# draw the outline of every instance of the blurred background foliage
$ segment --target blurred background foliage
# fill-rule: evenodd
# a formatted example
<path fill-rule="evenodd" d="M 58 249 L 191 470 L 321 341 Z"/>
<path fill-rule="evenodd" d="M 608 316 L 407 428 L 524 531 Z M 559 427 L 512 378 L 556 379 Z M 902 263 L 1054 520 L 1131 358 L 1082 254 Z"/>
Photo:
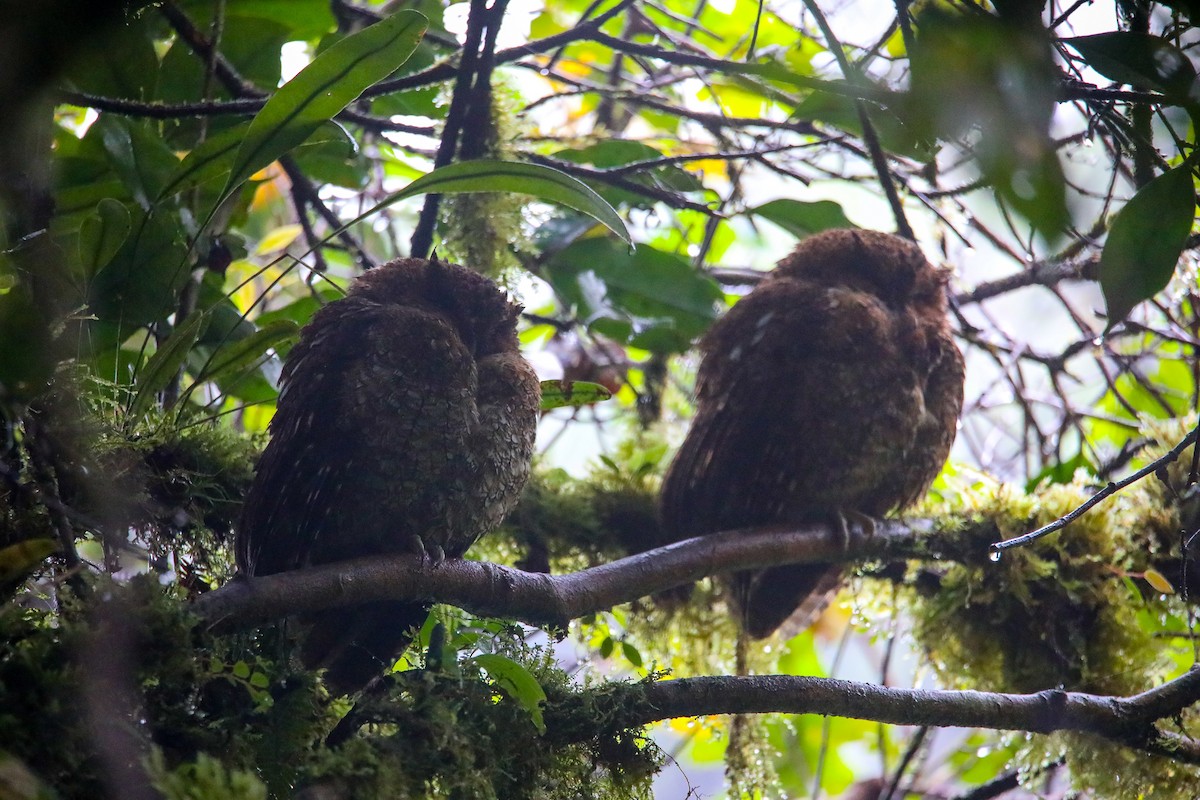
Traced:
<path fill-rule="evenodd" d="M 238 0 L 69 3 L 31 4 L 0 30 L 0 414 L 0 577 L 16 641 L 32 642 L 72 608 L 59 594 L 86 591 L 92 575 L 155 571 L 184 598 L 230 579 L 229 535 L 274 407 L 280 367 L 301 326 L 363 270 L 408 253 L 460 260 L 503 281 L 526 306 L 521 341 L 543 377 L 599 382 L 616 394 L 607 404 L 547 412 L 541 426 L 539 472 L 504 534 L 481 544 L 480 556 L 546 570 L 600 563 L 630 550 L 653 519 L 656 482 L 689 418 L 694 340 L 797 239 L 831 227 L 861 226 L 915 236 L 930 257 L 955 268 L 953 318 L 969 367 L 967 402 L 952 463 L 930 496 L 929 512 L 1041 521 L 1069 484 L 1079 495 L 1148 462 L 1189 432 L 1199 395 L 1195 208 L 1196 10 L 1189 2 L 756 2 L 752 0 L 497 0 L 471 3 Z M 1076 787 L 1106 798 L 1110 789 L 1060 769 L 1057 750 L 1034 767 L 1013 758 L 1023 742 L 976 732 L 894 729 L 868 722 L 769 716 L 739 740 L 733 789 L 793 796 L 948 797 L 977 784 L 976 799 Z M 754 669 L 924 685 L 932 678 L 1003 689 L 1003 682 L 931 647 L 957 628 L 951 609 L 892 586 L 884 569 L 810 631 L 752 654 Z M 1195 464 L 1136 500 L 1158 516 L 1113 517 L 1097 536 L 1139 525 L 1153 535 L 1106 551 L 1105 569 L 1058 578 L 1079 553 L 1030 557 L 1077 604 L 1082 584 L 1104 582 L 1103 599 L 1154 640 L 1130 667 L 1130 691 L 1185 668 L 1187 659 L 1149 651 L 1179 644 L 1191 626 L 1187 603 L 1150 604 L 1156 591 L 1187 587 Z M 556 652 L 560 667 L 588 677 L 732 671 L 735 637 L 713 588 L 702 586 L 685 615 L 643 603 L 579 622 Z M 730 732 L 720 719 L 664 724 L 657 737 L 673 762 L 654 789 L 622 778 L 604 785 L 614 793 L 720 791 Z M 222 766 L 158 739 L 160 792 L 207 773 L 217 792 L 255 793 L 250 747 Z M 203 673 L 243 687 L 252 706 L 285 670 L 257 680 L 244 659 L 222 651 L 229 665 Z M 452 653 L 476 653 L 482 635 L 450 612 Z M 1019 595 L 1016 611 L 987 606 L 1008 621 L 1048 613 Z M 1052 685 L 1087 688 L 1086 669 L 1057 669 Z M 1113 639 L 1054 645 L 1053 662 Z M 525 655 L 528 669 L 550 682 L 543 654 Z M 910 611 L 928 636 L 909 648 Z M 966 576 L 937 574 L 954 598 Z"/>

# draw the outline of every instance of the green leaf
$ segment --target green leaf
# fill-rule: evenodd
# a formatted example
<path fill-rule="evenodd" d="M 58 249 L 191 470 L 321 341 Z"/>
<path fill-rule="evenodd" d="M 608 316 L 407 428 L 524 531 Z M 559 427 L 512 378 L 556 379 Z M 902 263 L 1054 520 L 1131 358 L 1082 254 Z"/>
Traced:
<path fill-rule="evenodd" d="M 948 141 L 971 136 L 978 167 L 986 182 L 994 186 L 997 195 L 1020 214 L 1048 241 L 1055 241 L 1070 223 L 1063 174 L 1050 126 L 1057 103 L 1058 74 L 1049 37 L 1041 27 L 1015 26 L 988 15 L 955 15 L 932 5 L 918 17 L 919 35 L 911 51 L 912 85 L 904 111 L 906 121 L 919 137 L 937 137 Z"/>
<path fill-rule="evenodd" d="M 507 657 L 497 654 L 480 654 L 474 659 L 505 692 L 527 710 L 535 727 L 539 733 L 545 733 L 545 725 L 540 704 L 546 700 L 545 692 L 536 679 L 525 666 Z"/>
<path fill-rule="evenodd" d="M 581 318 L 597 332 L 654 352 L 680 352 L 687 349 L 694 338 L 706 330 L 716 316 L 716 305 L 723 295 L 716 283 L 698 271 L 683 257 L 642 244 L 632 254 L 611 238 L 590 237 L 575 242 L 546 261 L 545 275 L 564 302 L 575 307 Z"/>
<path fill-rule="evenodd" d="M 541 382 L 541 410 L 548 410 L 567 406 L 578 407 L 590 405 L 610 399 L 612 395 L 611 391 L 599 384 L 590 382 L 562 380 L 549 380 Z"/>
<path fill-rule="evenodd" d="M 243 140 L 247 137 L 251 122 L 226 129 L 207 138 L 190 151 L 167 180 L 158 198 L 173 195 L 197 185 L 213 180 L 229 172 Z M 300 146 L 305 149 L 330 147 L 348 157 L 355 155 L 357 146 L 350 134 L 335 121 L 327 121 L 319 126 Z"/>
<path fill-rule="evenodd" d="M 299 73 L 276 91 L 254 118 L 237 152 L 222 197 L 227 196 L 247 178 L 306 140 L 321 124 L 329 120 L 357 98 L 368 87 L 388 76 L 409 57 L 422 37 L 427 25 L 426 17 L 414 11 L 403 10 L 340 41 L 316 57 Z"/>
<path fill-rule="evenodd" d="M 828 200 L 805 202 L 788 199 L 777 199 L 750 209 L 749 213 L 760 216 L 781 227 L 799 239 L 829 229 L 858 227 L 847 218 L 840 204 Z"/>
<path fill-rule="evenodd" d="M 187 237 L 181 226 L 180 215 L 164 208 L 146 215 L 135 213 L 132 232 L 111 261 L 96 273 L 88 288 L 90 309 L 101 320 L 120 323 L 127 337 L 133 328 L 163 319 L 176 307 L 179 293 L 188 280 Z"/>
<path fill-rule="evenodd" d="M 558 203 L 590 216 L 605 225 L 628 244 L 632 245 L 632 239 L 623 221 L 614 209 L 586 184 L 556 169 L 536 164 L 480 159 L 451 164 L 437 169 L 414 181 L 398 193 L 390 196 L 364 214 L 360 219 L 397 202 L 420 194 L 431 193 L 510 192 L 530 195 L 542 200 Z"/>
<path fill-rule="evenodd" d="M 52 538 L 36 538 L 26 540 L 0 548 L 0 586 L 8 586 L 23 581 L 47 557 L 58 550 L 58 543 Z"/>
<path fill-rule="evenodd" d="M 238 373 L 259 359 L 270 348 L 283 341 L 291 339 L 297 335 L 299 327 L 291 320 L 279 319 L 240 340 L 229 343 L 217 350 L 200 373 L 196 376 L 195 384 L 216 380 L 221 377 Z"/>
<path fill-rule="evenodd" d="M 131 216 L 123 204 L 111 198 L 104 198 L 96 205 L 96 214 L 85 219 L 81 227 L 79 241 L 80 259 L 86 274 L 90 276 L 110 262 L 115 256 L 127 238 L 131 227 Z"/>
<path fill-rule="evenodd" d="M 639 650 L 627 640 L 621 643 L 623 653 L 626 659 L 636 667 L 643 667 L 643 660 Z"/>
<path fill-rule="evenodd" d="M 200 333 L 205 321 L 205 314 L 196 313 L 191 315 L 167 338 L 139 372 L 136 393 L 130 404 L 127 415 L 132 422 L 139 421 L 154 401 L 156 394 L 167 386 L 178 372 Z"/>
<path fill-rule="evenodd" d="M 1161 291 L 1170 280 L 1193 224 L 1195 205 L 1195 191 L 1190 165 L 1186 163 L 1160 175 L 1141 188 L 1114 217 L 1100 260 L 1099 277 L 1108 313 L 1107 331 L 1123 319 L 1136 305 Z"/>
<path fill-rule="evenodd" d="M 1159 91 L 1174 99 L 1198 99 L 1193 90 L 1196 79 L 1196 71 L 1185 53 L 1162 38 L 1144 33 L 1119 31 L 1080 37 L 1066 38 L 1061 41 L 1080 53 L 1092 68 L 1109 78 L 1120 83 Z"/>
<path fill-rule="evenodd" d="M 111 165 L 138 204 L 145 210 L 149 209 L 170 177 L 178 169 L 179 160 L 163 141 L 161 137 L 148 123 L 124 118 L 105 113 L 95 123 Z"/>

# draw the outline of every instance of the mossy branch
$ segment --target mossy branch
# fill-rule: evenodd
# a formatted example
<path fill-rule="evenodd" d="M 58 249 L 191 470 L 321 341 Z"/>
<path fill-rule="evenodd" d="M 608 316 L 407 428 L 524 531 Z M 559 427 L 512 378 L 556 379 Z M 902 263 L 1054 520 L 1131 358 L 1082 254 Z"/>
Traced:
<path fill-rule="evenodd" d="M 603 719 L 614 728 L 635 727 L 674 717 L 775 712 L 828 715 L 901 725 L 922 725 L 1024 731 L 1047 734 L 1059 731 L 1072 731 L 1090 734 L 1150 753 L 1193 764 L 1200 764 L 1200 748 L 1195 741 L 1157 730 L 1155 721 L 1175 715 L 1200 699 L 1200 667 L 1194 667 L 1177 679 L 1145 692 L 1125 698 L 1054 689 L 1030 694 L 892 688 L 854 681 L 798 676 L 721 676 L 614 685 L 606 695 L 587 697 L 587 708 L 573 701 L 547 709 L 545 720 L 552 737 L 595 736 L 595 719 Z"/>
<path fill-rule="evenodd" d="M 565 626 L 569 621 L 722 572 L 797 563 L 886 561 L 913 558 L 986 560 L 986 544 L 995 531 L 990 524 L 951 533 L 936 533 L 928 521 L 887 522 L 872 525 L 848 524 L 844 530 L 828 525 L 731 531 L 690 539 L 573 573 L 557 575 L 534 573 L 489 563 L 453 559 L 431 568 L 420 556 L 405 554 L 364 558 L 268 576 L 237 580 L 196 600 L 194 609 L 212 628 L 224 630 L 253 627 L 291 614 L 384 600 L 420 600 L 451 604 L 478 615 L 513 619 L 536 625 Z"/>

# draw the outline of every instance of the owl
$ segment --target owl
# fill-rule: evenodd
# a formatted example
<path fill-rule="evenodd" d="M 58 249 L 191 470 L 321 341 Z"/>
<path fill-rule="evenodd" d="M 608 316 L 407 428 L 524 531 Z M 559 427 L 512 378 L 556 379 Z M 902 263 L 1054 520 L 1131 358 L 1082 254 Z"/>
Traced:
<path fill-rule="evenodd" d="M 287 358 L 269 444 L 261 457 L 237 527 L 236 558 L 239 571 L 246 576 L 266 575 L 358 557 L 416 551 L 438 558 L 461 556 L 479 537 L 495 528 L 517 500 L 529 473 L 540 399 L 539 381 L 519 352 L 516 326 L 519 310 L 492 281 L 464 267 L 435 260 L 401 259 L 367 272 L 354 283 L 347 296 L 318 310 Z M 326 684 L 334 694 L 353 693 L 391 665 L 429 614 L 427 603 L 381 602 L 306 614 L 301 659 L 310 668 L 327 667 Z"/>
<path fill-rule="evenodd" d="M 666 542 L 731 529 L 778 524 L 833 523 L 846 514 L 880 516 L 911 504 L 924 494 L 945 461 L 954 438 L 963 395 L 964 362 L 953 341 L 947 317 L 946 273 L 928 263 L 917 246 L 893 235 L 861 230 L 833 230 L 807 238 L 707 333 L 699 345 L 703 356 L 697 376 L 695 420 L 665 477 L 660 503 Z M 807 626 L 841 583 L 841 568 L 824 565 L 786 565 L 725 576 L 729 598 L 744 630 L 755 639 L 768 636 L 792 617 L 795 626 Z"/>

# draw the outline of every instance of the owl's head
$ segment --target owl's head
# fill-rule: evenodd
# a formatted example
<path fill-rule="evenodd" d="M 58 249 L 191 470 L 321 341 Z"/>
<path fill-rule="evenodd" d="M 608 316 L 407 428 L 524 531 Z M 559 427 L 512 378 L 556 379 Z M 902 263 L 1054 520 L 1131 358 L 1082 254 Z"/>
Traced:
<path fill-rule="evenodd" d="M 516 324 L 522 306 L 510 301 L 505 293 L 493 281 L 469 268 L 445 261 L 408 258 L 391 261 L 366 273 L 353 284 L 350 293 L 379 303 L 408 305 L 443 315 L 455 326 L 463 340 L 477 357 L 518 349 Z"/>
<path fill-rule="evenodd" d="M 829 286 L 843 285 L 873 294 L 894 307 L 906 305 L 929 305 L 944 309 L 946 302 L 945 288 L 949 277 L 948 272 L 930 264 L 915 243 L 894 235 L 875 231 L 854 229 L 837 229 L 823 232 L 803 240 L 779 265 L 771 274 L 771 280 L 802 279 Z"/>

